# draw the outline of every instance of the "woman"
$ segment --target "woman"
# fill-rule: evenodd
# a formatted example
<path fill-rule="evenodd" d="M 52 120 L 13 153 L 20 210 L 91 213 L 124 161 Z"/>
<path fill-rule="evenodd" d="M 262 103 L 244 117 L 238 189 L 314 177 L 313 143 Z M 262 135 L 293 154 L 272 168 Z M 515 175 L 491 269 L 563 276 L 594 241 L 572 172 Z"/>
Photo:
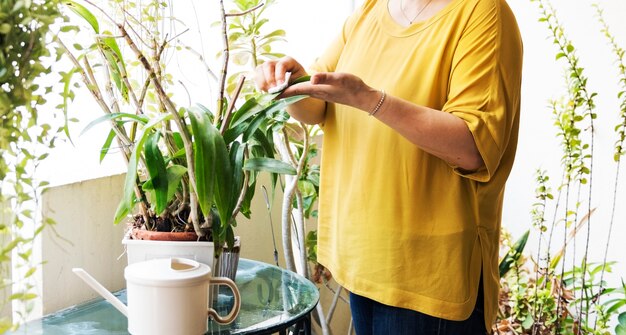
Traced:
<path fill-rule="evenodd" d="M 350 292 L 351 308 L 357 334 L 486 334 L 495 320 L 498 301 L 498 248 L 504 185 L 513 164 L 518 134 L 522 56 L 522 43 L 514 16 L 504 0 L 367 0 L 347 20 L 340 35 L 313 65 L 311 81 L 294 85 L 283 91 L 282 96 L 305 95 L 311 97 L 289 107 L 288 112 L 296 119 L 311 124 L 320 124 L 324 129 L 318 225 L 318 261 L 329 269 L 336 280 Z M 288 71 L 293 79 L 306 75 L 304 67 L 291 57 L 261 65 L 257 70 L 256 82 L 259 89 L 268 90 L 282 83 Z"/>

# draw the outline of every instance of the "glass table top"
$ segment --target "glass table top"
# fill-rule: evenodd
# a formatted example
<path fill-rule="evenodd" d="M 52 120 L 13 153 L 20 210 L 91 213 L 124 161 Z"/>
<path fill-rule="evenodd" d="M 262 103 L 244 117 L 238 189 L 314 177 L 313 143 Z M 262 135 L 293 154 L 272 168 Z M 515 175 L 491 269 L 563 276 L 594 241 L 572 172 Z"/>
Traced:
<path fill-rule="evenodd" d="M 248 334 L 267 333 L 294 323 L 311 312 L 319 300 L 319 291 L 315 285 L 303 277 L 292 272 L 265 263 L 244 259 L 240 259 L 235 282 L 241 293 L 241 310 L 236 320 L 229 325 L 220 325 L 210 320 L 208 322 L 209 334 Z M 108 302 L 99 299 L 62 310 L 22 325 L 18 331 L 8 334 L 27 334 L 66 335 L 78 334 L 85 335 L 96 335 L 127 334 L 127 319 Z M 222 315 L 227 314 L 232 305 L 232 294 L 229 289 L 220 287 L 217 310 Z M 114 294 L 126 303 L 126 292 L 122 290 Z"/>

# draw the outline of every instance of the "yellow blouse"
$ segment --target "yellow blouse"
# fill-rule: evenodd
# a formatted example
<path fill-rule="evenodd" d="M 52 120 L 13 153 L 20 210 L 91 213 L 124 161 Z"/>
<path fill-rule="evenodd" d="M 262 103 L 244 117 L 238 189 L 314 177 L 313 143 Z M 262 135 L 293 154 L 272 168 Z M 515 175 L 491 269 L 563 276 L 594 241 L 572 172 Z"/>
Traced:
<path fill-rule="evenodd" d="M 513 14 L 504 0 L 454 0 L 432 18 L 405 28 L 399 25 L 388 15 L 386 0 L 366 0 L 362 7 L 346 20 L 342 33 L 313 65 L 313 71 L 348 72 L 357 75 L 369 85 L 411 102 L 453 114 L 466 121 L 485 163 L 484 169 L 466 175 L 442 160 L 423 151 L 375 118 L 347 106 L 328 104 L 324 125 L 318 230 L 318 260 L 331 270 L 336 280 L 350 291 L 386 304 L 415 310 L 438 317 L 454 320 L 467 320 L 475 304 L 482 266 L 485 294 L 485 321 L 488 330 L 495 320 L 498 301 L 498 250 L 504 187 L 512 166 L 517 142 L 519 118 L 522 54 L 521 37 Z"/>

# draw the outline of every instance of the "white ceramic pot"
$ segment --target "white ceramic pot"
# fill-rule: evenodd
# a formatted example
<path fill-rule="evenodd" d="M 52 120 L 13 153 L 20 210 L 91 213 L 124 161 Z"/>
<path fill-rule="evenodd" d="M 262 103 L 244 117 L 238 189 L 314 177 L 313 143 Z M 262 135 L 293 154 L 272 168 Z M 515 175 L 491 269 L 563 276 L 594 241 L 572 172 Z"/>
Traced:
<path fill-rule="evenodd" d="M 192 241 L 167 241 L 145 240 L 138 240 L 130 239 L 128 235 L 123 238 L 122 243 L 125 247 L 127 255 L 128 265 L 143 261 L 160 258 L 167 258 L 174 257 L 191 259 L 207 265 L 213 268 L 214 262 L 214 246 L 213 242 L 201 241 L 196 242 Z"/>

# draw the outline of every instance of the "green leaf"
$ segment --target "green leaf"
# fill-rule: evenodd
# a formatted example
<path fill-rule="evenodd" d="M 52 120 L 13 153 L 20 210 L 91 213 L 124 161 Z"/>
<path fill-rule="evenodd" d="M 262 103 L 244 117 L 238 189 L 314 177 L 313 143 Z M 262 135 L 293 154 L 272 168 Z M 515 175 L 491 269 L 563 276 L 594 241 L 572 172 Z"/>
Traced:
<path fill-rule="evenodd" d="M 168 113 L 154 119 L 147 124 L 146 125 L 143 133 L 139 141 L 132 152 L 130 159 L 129 159 L 127 172 L 124 184 L 124 189 L 122 199 L 116 211 L 114 219 L 114 223 L 117 224 L 131 212 L 134 206 L 134 193 L 137 180 L 137 169 L 138 161 L 141 155 L 145 142 L 150 135 L 154 126 L 165 120 L 171 118 L 171 114 Z"/>
<path fill-rule="evenodd" d="M 295 80 L 290 84 L 288 85 L 291 86 L 297 84 L 302 83 L 306 81 L 310 81 L 311 80 L 311 76 L 303 76 L 299 78 L 298 78 Z M 289 102 L 292 103 L 294 102 Z"/>
<path fill-rule="evenodd" d="M 177 148 L 180 149 L 184 150 L 184 144 L 182 138 L 182 137 L 179 132 L 174 132 L 173 134 L 172 132 L 172 137 Z"/>
<path fill-rule="evenodd" d="M 109 66 L 111 72 L 110 73 L 117 87 L 125 101 L 128 101 L 128 94 L 129 90 L 122 78 L 127 74 L 123 57 L 115 38 L 111 37 L 102 37 L 98 39 L 99 43 L 98 45 L 102 50 Z"/>
<path fill-rule="evenodd" d="M 500 277 L 504 277 L 512 267 L 519 259 L 527 242 L 529 236 L 530 230 L 527 230 L 515 243 L 502 260 L 499 265 L 499 271 Z"/>
<path fill-rule="evenodd" d="M 181 180 L 184 174 L 187 173 L 187 168 L 183 166 L 179 165 L 172 165 L 167 168 L 167 176 L 168 186 L 167 201 L 168 203 L 173 199 L 175 195 Z"/>
<path fill-rule="evenodd" d="M 12 25 L 7 23 L 2 23 L 0 26 L 0 34 L 6 35 L 10 34 L 9 33 L 12 29 Z"/>
<path fill-rule="evenodd" d="M 116 134 L 114 130 L 110 130 L 110 131 L 105 142 L 102 147 L 100 153 L 100 160 L 99 158 L 100 163 L 102 162 L 106 155 L 107 155 L 113 140 L 114 139 Z"/>
<path fill-rule="evenodd" d="M 235 243 L 235 236 L 233 228 L 233 226 L 229 225 L 230 226 L 226 227 L 226 242 L 229 248 L 233 248 Z"/>
<path fill-rule="evenodd" d="M 555 269 L 556 267 L 560 262 L 562 258 L 563 254 L 564 253 L 560 252 L 552 258 L 549 268 L 551 269 Z"/>
<path fill-rule="evenodd" d="M 229 144 L 237 139 L 247 128 L 248 124 L 246 123 L 241 123 L 229 129 L 225 132 L 224 137 L 224 141 L 228 144 Z"/>
<path fill-rule="evenodd" d="M 522 323 L 522 327 L 525 329 L 531 329 L 531 328 L 534 323 L 534 320 L 530 315 L 526 317 Z"/>
<path fill-rule="evenodd" d="M 289 105 L 293 103 L 297 102 L 307 97 L 301 95 L 299 96 L 295 96 L 275 101 L 258 113 L 247 126 L 244 130 L 243 142 L 246 142 L 250 137 L 255 132 L 265 119 L 267 116 L 272 114 L 278 111 L 283 110 Z M 231 136 L 238 135 L 240 134 L 228 134 Z M 277 95 L 278 93 L 274 94 Z"/>
<path fill-rule="evenodd" d="M 625 327 L 626 327 L 626 312 L 622 312 L 624 313 L 621 313 L 618 317 L 619 324 Z"/>
<path fill-rule="evenodd" d="M 232 185 L 233 189 L 233 195 L 239 193 L 238 191 L 242 189 L 244 176 L 243 170 L 244 156 L 246 146 L 243 145 L 239 142 L 232 142 L 230 150 L 230 156 L 231 164 L 233 167 L 233 181 Z"/>
<path fill-rule="evenodd" d="M 31 276 L 36 272 L 36 269 L 37 268 L 33 267 L 31 268 L 25 273 L 23 278 L 27 278 Z"/>
<path fill-rule="evenodd" d="M 71 137 L 69 132 L 68 111 L 68 99 L 73 98 L 73 93 L 70 89 L 71 80 L 73 75 L 76 71 L 76 68 L 72 68 L 67 74 L 62 75 L 62 81 L 64 85 L 62 94 L 63 100 L 62 104 L 63 108 L 64 121 L 64 132 L 70 141 L 72 143 Z"/>
<path fill-rule="evenodd" d="M 253 139 L 261 145 L 265 152 L 265 156 L 270 158 L 274 158 L 274 149 L 273 145 L 268 138 L 265 133 L 257 129 L 253 135 Z"/>
<path fill-rule="evenodd" d="M 13 294 L 8 298 L 11 300 L 20 300 L 24 301 L 28 300 L 32 300 L 38 297 L 37 296 L 37 295 L 33 293 L 27 293 L 21 292 L 23 293 L 17 293 Z"/>
<path fill-rule="evenodd" d="M 243 135 L 243 143 L 248 142 L 249 138 L 257 131 L 260 126 L 266 119 L 268 114 L 264 112 L 265 113 L 261 113 L 257 114 L 246 128 Z"/>
<path fill-rule="evenodd" d="M 227 146 L 218 130 L 212 127 L 211 134 L 215 149 L 216 168 L 216 172 L 215 176 L 216 180 L 216 184 L 215 203 L 222 221 L 222 225 L 226 225 L 230 224 L 230 216 L 233 211 L 238 193 L 239 192 L 233 193 L 233 172 Z"/>
<path fill-rule="evenodd" d="M 233 115 L 231 122 L 231 124 L 233 127 L 245 121 L 255 114 L 263 109 L 255 98 L 251 98 L 244 103 Z"/>
<path fill-rule="evenodd" d="M 140 154 L 139 151 L 143 145 L 139 145 L 135 147 L 132 153 L 128 163 L 127 172 L 125 179 L 123 195 L 122 199 L 116 211 L 114 219 L 114 223 L 117 224 L 121 222 L 131 211 L 133 207 L 134 199 L 134 192 L 136 183 L 138 158 Z"/>
<path fill-rule="evenodd" d="M 92 121 L 82 130 L 80 134 L 81 136 L 86 132 L 96 125 L 100 123 L 105 121 L 123 119 L 134 120 L 142 124 L 146 124 L 149 119 L 144 116 L 127 113 L 112 113 L 110 114 L 106 114 Z"/>
<path fill-rule="evenodd" d="M 262 157 L 254 157 L 256 158 L 251 158 L 246 161 L 243 168 L 246 170 L 261 171 L 265 171 L 279 174 L 296 175 L 296 169 L 290 165 L 282 161 L 270 158 Z"/>
<path fill-rule="evenodd" d="M 149 136 L 144 149 L 145 153 L 146 167 L 148 171 L 152 185 L 154 189 L 156 201 L 155 210 L 157 215 L 161 214 L 166 208 L 168 195 L 168 185 L 166 165 L 162 154 L 158 146 L 158 142 L 160 138 L 160 132 L 156 132 Z"/>
<path fill-rule="evenodd" d="M 206 113 L 195 109 L 189 111 L 189 113 L 195 145 L 194 150 L 194 160 L 196 191 L 200 208 L 205 217 L 209 217 L 213 201 L 215 181 L 216 159 L 216 150 L 214 144 L 211 140 L 210 129 L 217 131 L 211 123 Z"/>
<path fill-rule="evenodd" d="M 284 37 L 286 34 L 285 30 L 279 29 L 280 30 L 276 30 L 264 36 L 259 40 L 262 41 L 269 38 L 276 37 Z"/>
<path fill-rule="evenodd" d="M 614 299 L 604 303 L 605 306 L 609 306 L 606 310 L 606 315 L 611 315 L 616 312 L 620 310 L 622 307 L 626 305 L 626 300 L 622 299 Z"/>
<path fill-rule="evenodd" d="M 73 1 L 65 1 L 65 5 L 70 8 L 73 12 L 82 17 L 94 30 L 96 34 L 100 33 L 98 20 L 96 18 L 88 9 L 81 5 Z"/>

